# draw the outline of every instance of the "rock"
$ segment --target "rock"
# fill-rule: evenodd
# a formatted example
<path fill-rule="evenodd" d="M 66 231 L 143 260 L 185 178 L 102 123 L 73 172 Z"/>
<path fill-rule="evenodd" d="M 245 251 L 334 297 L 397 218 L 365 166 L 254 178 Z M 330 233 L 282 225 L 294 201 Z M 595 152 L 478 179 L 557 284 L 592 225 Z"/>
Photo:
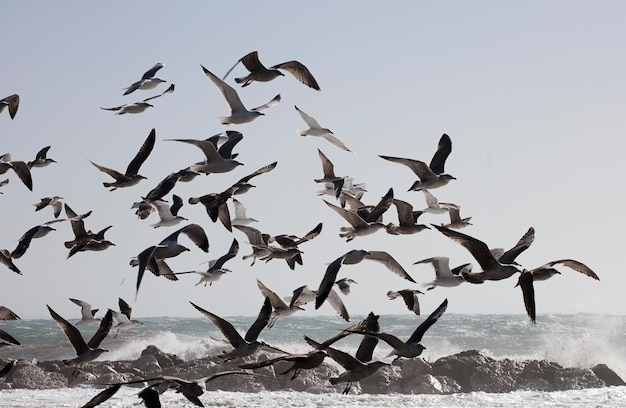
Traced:
<path fill-rule="evenodd" d="M 43 369 L 35 364 L 21 359 L 5 377 L 5 383 L 11 383 L 13 388 L 40 389 L 47 389 L 68 387 L 68 379 L 62 374 L 57 372 L 47 372 Z"/>
<path fill-rule="evenodd" d="M 360 381 L 361 388 L 364 393 L 372 394 L 395 393 L 401 392 L 402 384 L 402 379 L 401 368 L 397 366 L 385 366 L 381 368 L 372 376 Z"/>
<path fill-rule="evenodd" d="M 170 367 L 184 363 L 184 360 L 180 359 L 176 355 L 163 352 L 154 345 L 149 345 L 142 351 L 141 356 L 142 357 L 146 355 L 153 355 L 161 368 L 166 368 Z"/>
<path fill-rule="evenodd" d="M 626 385 L 622 378 L 605 364 L 599 364 L 591 368 L 591 369 L 596 375 L 599 379 L 603 381 L 608 386 L 621 386 Z"/>

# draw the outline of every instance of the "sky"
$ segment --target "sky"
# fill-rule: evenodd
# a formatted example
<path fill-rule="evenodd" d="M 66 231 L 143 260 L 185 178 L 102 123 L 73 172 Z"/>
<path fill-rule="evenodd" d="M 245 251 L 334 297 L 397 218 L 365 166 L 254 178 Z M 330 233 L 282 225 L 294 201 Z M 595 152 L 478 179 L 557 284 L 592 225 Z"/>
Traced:
<path fill-rule="evenodd" d="M 378 154 L 430 161 L 442 133 L 449 134 L 453 145 L 445 170 L 458 179 L 432 192 L 440 201 L 460 204 L 462 217 L 472 216 L 472 225 L 460 231 L 495 247 L 511 248 L 531 225 L 536 231 L 535 243 L 516 260 L 529 269 L 557 259 L 572 258 L 585 263 L 601 277 L 599 282 L 561 266 L 561 275 L 535 285 L 538 324 L 543 313 L 581 313 L 624 314 L 626 278 L 620 256 L 625 219 L 619 215 L 624 197 L 626 108 L 624 3 L 615 1 L 592 2 L 463 2 L 318 2 L 307 8 L 296 2 L 108 2 L 104 4 L 70 2 L 4 3 L 0 21 L 3 31 L 0 98 L 16 93 L 22 98 L 15 120 L 0 113 L 0 153 L 10 152 L 14 160 L 31 161 L 39 149 L 51 145 L 48 155 L 58 163 L 34 169 L 32 193 L 10 171 L 0 199 L 3 208 L 0 248 L 14 249 L 22 233 L 53 218 L 50 208 L 35 213 L 33 205 L 43 197 L 59 195 L 78 213 L 92 212 L 84 225 L 95 231 L 112 224 L 106 237 L 117 245 L 102 252 L 81 252 L 68 259 L 63 242 L 74 238 L 69 223 L 54 224 L 56 231 L 34 241 L 24 256 L 14 261 L 24 274 L 20 276 L 0 265 L 1 303 L 25 318 L 48 318 L 47 303 L 63 316 L 79 316 L 69 297 L 85 300 L 101 310 L 116 308 L 118 296 L 130 301 L 136 316 L 200 316 L 189 301 L 222 316 L 256 315 L 263 301 L 256 278 L 283 297 L 302 284 L 316 290 L 329 263 L 352 249 L 388 251 L 419 284 L 411 284 L 371 261 L 342 267 L 338 275 L 358 281 L 344 301 L 351 315 L 410 313 L 400 301 L 387 299 L 386 291 L 421 287 L 435 277 L 431 266 L 412 264 L 427 257 L 448 256 L 453 266 L 474 261 L 469 252 L 434 229 L 407 236 L 393 236 L 382 231 L 347 243 L 337 235 L 346 222 L 325 205 L 313 179 L 322 177 L 318 148 L 334 163 L 336 173 L 368 186 L 362 201 L 373 205 L 392 187 L 395 196 L 419 209 L 426 207 L 422 193 L 406 191 L 417 178 L 407 167 L 378 158 Z M 204 139 L 229 129 L 240 131 L 245 138 L 234 149 L 243 165 L 229 173 L 201 176 L 172 190 L 186 201 L 179 214 L 204 227 L 211 246 L 207 255 L 182 236 L 179 240 L 191 250 L 167 262 L 176 272 L 205 268 L 204 262 L 222 256 L 236 237 L 241 247 L 239 255 L 225 266 L 233 271 L 211 286 L 195 286 L 199 277 L 184 274 L 174 283 L 147 273 L 135 301 L 136 270 L 128 261 L 183 225 L 153 229 L 157 215 L 140 221 L 130 207 L 169 174 L 203 158 L 197 147 L 165 139 Z M 252 180 L 256 188 L 238 197 L 263 233 L 303 235 L 322 221 L 322 234 L 302 246 L 304 264 L 291 271 L 282 259 L 251 264 L 240 257 L 252 251 L 244 234 L 211 222 L 201 205 L 187 205 L 187 198 L 221 191 L 258 168 L 277 160 L 277 168 Z M 266 67 L 294 59 L 309 67 L 322 91 L 311 90 L 288 74 L 273 81 L 240 88 L 232 79 L 247 73 L 241 64 L 227 78 L 247 107 L 261 105 L 280 93 L 283 100 L 252 123 L 224 127 L 215 118 L 229 113 L 219 89 L 203 74 L 200 64 L 221 77 L 239 59 L 255 49 Z M 526 313 L 514 277 L 503 281 L 431 290 L 420 297 L 423 313 L 430 313 L 447 297 L 449 313 Z M 123 172 L 153 127 L 158 141 L 139 172 L 148 178 L 135 186 L 111 192 L 101 184 L 112 179 L 89 164 L 89 160 Z M 297 136 L 306 127 L 293 105 L 314 117 L 353 150 L 347 153 L 319 138 Z M 138 115 L 119 115 L 100 109 L 135 102 L 160 93 L 174 82 L 176 92 L 154 100 L 154 107 Z M 156 75 L 168 82 L 153 90 L 140 90 L 124 97 L 123 90 L 159 61 L 165 66 Z M 327 304 L 316 310 L 309 304 L 303 314 L 336 316 Z M 449 222 L 442 215 L 423 214 L 422 224 Z M 397 221 L 394 206 L 384 216 L 385 223 Z"/>

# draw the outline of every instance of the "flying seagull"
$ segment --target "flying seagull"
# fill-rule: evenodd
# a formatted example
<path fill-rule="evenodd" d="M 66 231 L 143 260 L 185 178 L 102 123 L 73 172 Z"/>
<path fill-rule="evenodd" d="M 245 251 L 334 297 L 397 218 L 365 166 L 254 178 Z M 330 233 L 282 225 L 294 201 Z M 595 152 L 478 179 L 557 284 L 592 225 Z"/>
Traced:
<path fill-rule="evenodd" d="M 153 77 L 164 65 L 160 63 L 157 63 L 150 69 L 143 74 L 141 79 L 135 82 L 125 89 L 124 95 L 127 95 L 139 89 L 145 90 L 149 89 L 153 89 L 161 83 L 166 82 L 166 81 L 159 78 Z"/>
<path fill-rule="evenodd" d="M 393 199 L 393 203 L 396 207 L 398 218 L 398 225 L 389 222 L 385 227 L 387 233 L 394 235 L 405 235 L 417 233 L 430 228 L 423 224 L 417 224 L 418 219 L 423 212 L 421 211 L 414 211 L 412 205 L 405 201 L 397 199 Z"/>
<path fill-rule="evenodd" d="M 208 282 L 209 286 L 211 286 L 213 282 L 219 280 L 220 277 L 231 270 L 223 267 L 225 263 L 236 256 L 239 250 L 238 240 L 234 239 L 229 250 L 226 254 L 217 259 L 209 261 L 209 268 L 206 270 L 198 270 L 182 272 L 176 272 L 175 275 L 195 273 L 200 275 L 200 281 L 194 286 L 197 286 L 203 283 L 206 288 Z"/>
<path fill-rule="evenodd" d="M 129 114 L 138 114 L 143 112 L 149 108 L 154 106 L 144 101 L 139 101 L 141 102 L 136 102 L 122 105 L 114 107 L 108 108 L 101 107 L 101 109 L 111 111 L 115 111 L 118 115 Z"/>
<path fill-rule="evenodd" d="M 0 114 L 8 106 L 8 111 L 11 118 L 13 120 L 18 110 L 20 99 L 18 94 L 14 94 L 1 99 L 0 100 Z"/>
<path fill-rule="evenodd" d="M 39 211 L 48 206 L 52 207 L 54 216 L 54 218 L 58 218 L 60 214 L 63 207 L 63 197 L 57 196 L 47 197 L 41 198 L 40 202 L 33 204 L 35 211 Z"/>
<path fill-rule="evenodd" d="M 70 298 L 69 300 L 75 304 L 81 307 L 81 320 L 75 323 L 76 325 L 83 324 L 89 324 L 100 323 L 101 319 L 99 318 L 95 318 L 95 314 L 97 313 L 98 309 L 92 309 L 90 304 L 84 301 L 77 299 Z"/>
<path fill-rule="evenodd" d="M 455 287 L 466 281 L 461 274 L 461 272 L 466 273 L 471 272 L 472 266 L 471 264 L 464 264 L 451 270 L 449 264 L 449 257 L 433 257 L 425 259 L 413 263 L 416 264 L 431 263 L 435 271 L 435 278 L 432 282 L 425 283 L 421 286 L 428 287 L 427 290 L 431 290 L 438 286 L 447 287 Z"/>
<path fill-rule="evenodd" d="M 475 238 L 447 228 L 439 226 L 433 224 L 433 226 L 443 234 L 467 249 L 481 266 L 482 272 L 474 273 L 461 272 L 461 276 L 467 281 L 471 283 L 480 284 L 487 280 L 500 280 L 508 278 L 517 273 L 522 272 L 514 266 L 500 263 L 494 257 L 485 243 Z"/>
<path fill-rule="evenodd" d="M 404 289 L 396 291 L 388 291 L 387 294 L 388 298 L 391 300 L 395 299 L 399 297 L 402 298 L 408 310 L 413 312 L 417 315 L 420 315 L 420 307 L 419 303 L 418 294 L 422 294 L 424 293 L 416 289 Z"/>
<path fill-rule="evenodd" d="M 261 341 L 257 340 L 259 334 L 268 324 L 272 310 L 271 302 L 266 298 L 259 314 L 257 318 L 250 327 L 243 338 L 231 323 L 220 317 L 190 302 L 192 306 L 200 312 L 216 326 L 223 334 L 234 349 L 232 351 L 222 353 L 219 357 L 226 361 L 238 358 L 248 357 L 254 354 L 262 348 L 268 351 L 283 353 L 285 352 L 272 347 Z"/>
<path fill-rule="evenodd" d="M 11 258 L 19 258 L 24 255 L 24 254 L 29 247 L 32 239 L 44 237 L 50 232 L 56 230 L 47 224 L 38 225 L 33 227 L 23 234 L 18 243 L 16 247 L 11 253 Z"/>
<path fill-rule="evenodd" d="M 378 338 L 389 344 L 393 349 L 389 356 L 396 355 L 395 360 L 401 357 L 412 358 L 419 356 L 425 348 L 420 342 L 426 332 L 443 314 L 446 311 L 448 303 L 447 299 L 445 299 L 438 308 L 429 315 L 424 322 L 420 324 L 409 338 L 404 342 L 393 335 L 382 332 L 359 331 L 349 330 L 353 332 Z"/>
<path fill-rule="evenodd" d="M 242 87 L 247 86 L 254 81 L 267 82 L 284 75 L 280 70 L 285 70 L 295 77 L 298 81 L 311 88 L 319 91 L 320 88 L 317 82 L 306 66 L 299 62 L 294 60 L 285 62 L 275 65 L 268 69 L 260 62 L 257 51 L 253 51 L 240 59 L 230 68 L 223 78 L 225 80 L 231 71 L 241 62 L 250 73 L 246 77 L 235 78 L 235 82 L 242 84 Z"/>
<path fill-rule="evenodd" d="M 232 171 L 238 166 L 243 165 L 244 164 L 230 157 L 225 158 L 219 154 L 214 144 L 208 140 L 184 139 L 166 139 L 166 141 L 176 141 L 191 144 L 201 149 L 205 157 L 204 161 L 193 164 L 189 167 L 192 171 L 206 174 L 217 173 L 224 173 Z"/>
<path fill-rule="evenodd" d="M 178 242 L 178 236 L 182 233 L 192 240 L 193 243 L 206 253 L 209 249 L 209 242 L 204 230 L 200 225 L 191 223 L 181 228 L 168 236 L 157 245 L 151 246 L 142 251 L 137 257 L 138 263 L 138 274 L 136 288 L 136 297 L 146 268 L 153 271 L 158 270 L 158 266 L 156 266 L 156 260 L 167 258 L 174 257 L 189 249 Z M 151 264 L 150 268 L 147 267 Z"/>
<path fill-rule="evenodd" d="M 2 340 L 2 342 L 0 342 L 0 348 L 7 346 L 10 346 L 11 344 L 16 345 L 20 345 L 21 347 L 21 343 L 8 333 L 0 328 L 0 340 Z"/>
<path fill-rule="evenodd" d="M 218 122 L 223 125 L 240 124 L 251 122 L 259 116 L 264 115 L 261 110 L 274 106 L 280 102 L 280 94 L 267 103 L 258 107 L 248 110 L 241 101 L 236 91 L 222 80 L 209 71 L 205 67 L 201 66 L 206 76 L 209 77 L 222 94 L 231 110 L 230 116 L 224 117 L 217 117 Z"/>
<path fill-rule="evenodd" d="M 346 145 L 335 136 L 331 130 L 326 128 L 322 128 L 319 124 L 316 119 L 304 112 L 296 106 L 294 106 L 296 110 L 300 116 L 309 127 L 308 129 L 304 130 L 298 130 L 298 134 L 301 136 L 315 136 L 324 138 L 327 141 L 343 150 L 347 151 L 351 151 Z"/>
<path fill-rule="evenodd" d="M 450 223 L 446 224 L 442 223 L 441 225 L 444 227 L 454 229 L 460 229 L 473 224 L 469 222 L 472 218 L 470 217 L 461 218 L 460 213 L 460 206 L 450 203 L 440 203 L 440 205 L 448 209 L 449 214 L 450 218 Z"/>
<path fill-rule="evenodd" d="M 97 358 L 103 353 L 109 351 L 98 347 L 107 335 L 112 325 L 112 313 L 107 313 L 103 319 L 97 331 L 87 344 L 83 338 L 80 332 L 77 328 L 55 312 L 54 310 L 47 305 L 49 311 L 52 317 L 65 333 L 76 352 L 77 358 L 63 360 L 64 365 L 74 365 L 75 367 L 73 374 L 76 378 L 80 366 Z"/>
<path fill-rule="evenodd" d="M 141 166 L 145 161 L 153 149 L 156 138 L 156 133 L 154 128 L 153 128 L 144 142 L 138 152 L 129 164 L 124 174 L 110 168 L 105 167 L 90 161 L 96 168 L 114 178 L 115 182 L 102 182 L 105 187 L 111 187 L 110 191 L 116 190 L 117 188 L 133 186 L 146 177 L 138 174 L 138 172 Z"/>
<path fill-rule="evenodd" d="M 22 275 L 22 273 L 18 267 L 14 264 L 12 260 L 10 251 L 6 249 L 0 249 L 0 263 L 4 264 L 7 267 L 12 271 L 18 274 Z"/>
<path fill-rule="evenodd" d="M 118 305 L 120 309 L 120 312 L 112 311 L 114 310 L 108 309 L 111 311 L 113 318 L 117 321 L 117 325 L 115 326 L 116 332 L 113 338 L 116 338 L 121 330 L 125 330 L 130 329 L 139 325 L 143 325 L 143 323 L 137 320 L 131 319 L 132 308 L 126 301 L 121 298 L 118 298 Z"/>
<path fill-rule="evenodd" d="M 258 220 L 251 218 L 247 216 L 247 211 L 244 205 L 237 199 L 233 198 L 232 201 L 234 207 L 235 213 L 235 217 L 231 221 L 231 225 L 241 225 L 245 226 L 254 222 L 258 222 Z"/>
<path fill-rule="evenodd" d="M 51 146 L 46 146 L 39 151 L 36 155 L 35 159 L 26 163 L 29 168 L 38 167 L 43 167 L 47 166 L 52 163 L 56 163 L 55 160 L 47 157 L 47 153 Z"/>

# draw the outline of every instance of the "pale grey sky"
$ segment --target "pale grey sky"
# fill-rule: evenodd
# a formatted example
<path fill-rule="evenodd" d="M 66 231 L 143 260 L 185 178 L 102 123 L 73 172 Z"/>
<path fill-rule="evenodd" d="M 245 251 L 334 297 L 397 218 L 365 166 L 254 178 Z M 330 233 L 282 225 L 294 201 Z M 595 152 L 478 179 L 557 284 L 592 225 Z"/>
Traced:
<path fill-rule="evenodd" d="M 32 160 L 39 149 L 51 144 L 49 155 L 59 163 L 33 171 L 34 192 L 28 191 L 11 172 L 0 199 L 4 213 L 0 247 L 13 250 L 23 232 L 52 218 L 51 210 L 35 212 L 32 205 L 44 196 L 60 195 L 78 213 L 93 211 L 85 226 L 94 231 L 113 224 L 106 236 L 117 245 L 103 252 L 80 253 L 67 260 L 63 242 L 73 237 L 69 224 L 56 224 L 57 231 L 33 242 L 23 258 L 15 260 L 23 277 L 1 267 L 2 303 L 26 318 L 48 317 L 46 303 L 67 317 L 78 312 L 68 297 L 80 298 L 101 309 L 115 307 L 120 296 L 133 303 L 136 315 L 197 316 L 188 300 L 220 315 L 256 315 L 262 301 L 255 278 L 284 297 L 301 284 L 317 289 L 327 264 L 351 249 L 384 250 L 392 254 L 421 285 L 435 277 L 431 267 L 411 263 L 431 256 L 450 256 L 452 265 L 475 261 L 464 248 L 433 230 L 409 236 L 390 236 L 383 231 L 346 243 L 336 235 L 345 222 L 324 204 L 313 179 L 321 176 L 318 147 L 334 162 L 336 172 L 367 184 L 366 203 L 375 203 L 392 186 L 396 197 L 423 209 L 423 194 L 405 191 L 416 178 L 408 168 L 379 159 L 380 154 L 430 161 L 442 133 L 449 134 L 454 145 L 445 169 L 458 180 L 433 192 L 440 200 L 460 204 L 462 216 L 471 216 L 474 225 L 461 230 L 495 247 L 511 247 L 531 225 L 536 229 L 536 243 L 517 260 L 529 269 L 560 258 L 575 258 L 597 271 L 600 283 L 563 267 L 562 275 L 536 285 L 538 322 L 544 313 L 624 313 L 626 276 L 621 263 L 625 162 L 626 58 L 623 52 L 625 5 L 621 2 L 317 2 L 306 7 L 297 2 L 198 2 L 176 5 L 164 2 L 109 2 L 102 4 L 77 2 L 4 3 L 0 23 L 3 28 L 0 98 L 17 92 L 22 100 L 15 121 L 0 113 L 1 151 L 11 153 L 14 160 Z M 203 176 L 172 191 L 184 198 L 220 191 L 262 166 L 278 160 L 277 169 L 252 181 L 258 187 L 239 198 L 264 233 L 301 235 L 323 221 L 322 235 L 302 246 L 304 264 L 291 271 L 281 259 L 249 266 L 240 256 L 252 252 L 244 235 L 211 222 L 202 207 L 185 204 L 179 213 L 204 227 L 211 243 L 208 256 L 182 237 L 192 250 L 168 262 L 177 271 L 201 268 L 201 263 L 223 255 L 235 236 L 241 245 L 240 255 L 226 265 L 234 271 L 210 287 L 196 286 L 197 276 L 181 276 L 177 283 L 146 274 L 136 303 L 133 298 L 137 272 L 128 261 L 148 246 L 158 243 L 176 228 L 151 229 L 156 216 L 139 221 L 130 206 L 168 174 L 201 159 L 201 152 L 192 146 L 163 140 L 174 138 L 204 139 L 228 129 L 214 119 L 229 112 L 220 92 L 202 72 L 200 63 L 220 77 L 241 57 L 255 49 L 266 66 L 294 59 L 307 65 L 321 86 L 321 93 L 309 89 L 290 76 L 240 89 L 232 79 L 246 72 L 240 65 L 228 78 L 246 105 L 257 106 L 280 92 L 283 101 L 252 123 L 229 127 L 245 136 L 235 150 L 245 165 L 228 174 Z M 432 290 L 421 297 L 423 310 L 429 312 L 448 297 L 450 313 L 525 313 L 515 277 L 505 281 Z M 371 262 L 342 268 L 338 277 L 351 277 L 359 283 L 344 300 L 351 314 L 409 313 L 399 301 L 388 301 L 385 292 L 412 286 Z M 110 179 L 92 166 L 88 160 L 123 171 L 153 127 L 158 141 L 140 173 L 149 178 L 136 186 L 110 193 L 101 183 Z M 354 151 L 347 153 L 322 140 L 298 137 L 296 130 L 305 128 L 293 105 L 315 117 Z M 154 107 L 141 114 L 118 116 L 101 108 L 140 100 L 164 90 L 170 82 L 177 86 L 174 94 L 154 100 Z M 157 62 L 165 64 L 158 76 L 169 82 L 156 89 L 122 96 L 123 90 Z M 425 215 L 419 220 L 426 223 L 448 222 L 444 216 Z M 310 304 L 304 314 L 334 314 L 327 304 L 316 312 Z M 385 216 L 385 222 L 397 222 L 394 207 Z"/>

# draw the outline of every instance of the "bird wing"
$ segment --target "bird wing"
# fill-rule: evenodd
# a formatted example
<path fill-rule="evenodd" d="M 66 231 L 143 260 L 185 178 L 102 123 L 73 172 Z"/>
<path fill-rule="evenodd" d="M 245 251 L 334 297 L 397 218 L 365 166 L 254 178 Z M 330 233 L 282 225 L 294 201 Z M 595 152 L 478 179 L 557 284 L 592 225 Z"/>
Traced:
<path fill-rule="evenodd" d="M 151 68 L 143 74 L 141 79 L 143 80 L 151 78 L 164 66 L 162 63 L 157 63 Z"/>
<path fill-rule="evenodd" d="M 233 325 L 224 319 L 210 312 L 205 310 L 191 302 L 190 302 L 192 306 L 198 310 L 218 328 L 228 340 L 233 347 L 237 348 L 241 345 L 245 343 L 244 339 L 234 327 Z"/>
<path fill-rule="evenodd" d="M 379 220 L 382 216 L 390 207 L 394 200 L 393 195 L 394 195 L 392 187 L 387 192 L 376 205 L 375 207 L 370 210 L 365 220 L 367 222 L 375 222 Z"/>
<path fill-rule="evenodd" d="M 284 301 L 274 292 L 267 287 L 257 278 L 257 285 L 263 296 L 269 298 L 272 306 L 275 309 L 287 309 L 288 307 Z"/>
<path fill-rule="evenodd" d="M 266 243 L 261 232 L 257 229 L 249 226 L 234 225 L 234 229 L 235 228 L 241 231 L 245 234 L 248 239 L 249 244 L 255 247 L 262 247 L 266 246 Z"/>
<path fill-rule="evenodd" d="M 268 324 L 271 316 L 272 310 L 272 305 L 270 299 L 267 297 L 265 297 L 264 302 L 255 321 L 252 324 L 246 333 L 244 339 L 249 342 L 256 341 L 260 333 Z"/>
<path fill-rule="evenodd" d="M 396 206 L 399 223 L 401 225 L 414 225 L 413 212 L 413 206 L 407 202 L 397 199 L 393 199 L 392 203 Z"/>
<path fill-rule="evenodd" d="M 90 160 L 90 164 L 91 162 L 96 168 L 112 177 L 117 180 L 121 180 L 126 178 L 127 177 L 123 174 L 115 170 L 98 164 Z"/>
<path fill-rule="evenodd" d="M 246 176 L 239 180 L 236 184 L 242 183 L 246 183 L 254 177 L 268 172 L 272 170 L 277 166 L 277 162 L 274 162 L 260 168 L 254 172 Z"/>
<path fill-rule="evenodd" d="M 481 266 L 484 270 L 499 266 L 498 262 L 492 255 L 488 247 L 484 242 L 465 234 L 443 227 L 432 224 L 435 228 L 454 241 L 458 243 L 467 249 Z"/>
<path fill-rule="evenodd" d="M 0 339 L 1 339 L 12 344 L 19 345 L 21 345 L 21 343 L 12 336 L 6 332 L 4 330 L 0 329 Z"/>
<path fill-rule="evenodd" d="M 236 131 L 229 130 L 225 132 L 227 137 L 227 141 L 225 142 L 219 147 L 218 152 L 224 159 L 230 158 L 234 158 L 232 152 L 235 145 L 240 142 L 243 138 L 243 133 Z M 210 138 L 205 140 L 213 142 Z M 216 149 L 218 144 L 215 144 Z"/>
<path fill-rule="evenodd" d="M 92 309 L 90 304 L 84 301 L 76 299 L 70 298 L 69 300 L 81 307 L 81 315 L 83 319 L 89 319 L 93 317 Z"/>
<path fill-rule="evenodd" d="M 20 239 L 15 249 L 11 252 L 10 256 L 13 258 L 20 258 L 26 251 L 29 247 L 34 235 L 38 231 L 39 226 L 35 226 L 27 231 Z"/>
<path fill-rule="evenodd" d="M 196 224 L 190 224 L 183 227 L 177 231 L 173 233 L 164 239 L 160 244 L 165 244 L 172 241 L 177 240 L 180 233 L 184 233 L 187 237 L 191 239 L 193 243 L 205 252 L 208 252 L 209 248 L 209 243 L 208 239 L 204 230 L 200 225 Z"/>
<path fill-rule="evenodd" d="M 224 162 L 225 159 L 221 156 L 216 149 L 214 144 L 209 141 L 205 140 L 187 139 L 166 139 L 166 141 L 176 141 L 191 144 L 201 149 L 204 155 L 207 162 Z"/>
<path fill-rule="evenodd" d="M 271 100 L 264 104 L 251 109 L 249 110 L 254 111 L 260 111 L 277 105 L 281 100 L 281 95 L 279 94 L 272 98 Z"/>
<path fill-rule="evenodd" d="M 98 329 L 92 337 L 87 344 L 92 349 L 98 348 L 100 344 L 109 333 L 112 326 L 113 318 L 112 311 L 109 309 L 101 321 Z"/>
<path fill-rule="evenodd" d="M 343 302 L 335 290 L 331 289 L 327 298 L 332 308 L 345 320 L 349 322 L 350 318 L 349 314 Z"/>
<path fill-rule="evenodd" d="M 22 161 L 12 161 L 11 166 L 14 171 L 23 183 L 28 189 L 32 191 L 33 185 L 32 177 L 30 169 L 26 163 Z"/>
<path fill-rule="evenodd" d="M 121 312 L 123 314 L 129 319 L 131 319 L 132 308 L 126 301 L 121 298 L 118 298 L 118 305 Z"/>
<path fill-rule="evenodd" d="M 77 355 L 80 355 L 91 350 L 87 344 L 84 340 L 80 332 L 77 328 L 55 312 L 53 309 L 47 306 L 50 313 L 52 317 L 61 328 L 64 332 L 73 346 L 75 350 Z"/>
<path fill-rule="evenodd" d="M 416 344 L 420 342 L 422 338 L 425 333 L 443 314 L 446 311 L 448 303 L 447 299 L 445 299 L 438 308 L 429 315 L 424 322 L 421 323 L 406 342 L 406 344 Z"/>
<path fill-rule="evenodd" d="M 525 271 L 520 274 L 520 276 L 518 280 L 518 284 L 521 288 L 524 304 L 528 315 L 532 322 L 536 322 L 535 296 L 534 291 L 533 274 L 529 272 Z"/>
<path fill-rule="evenodd" d="M 108 400 L 110 398 L 119 390 L 122 384 L 115 384 L 106 388 L 102 391 L 97 394 L 84 405 L 80 408 L 93 408 Z"/>
<path fill-rule="evenodd" d="M 6 249 L 1 249 L 0 252 L 0 263 L 4 264 L 6 266 L 11 270 L 21 275 L 22 273 L 12 261 L 10 252 Z"/>
<path fill-rule="evenodd" d="M 342 264 L 344 257 L 345 256 L 341 256 L 329 264 L 322 280 L 317 291 L 315 302 L 315 309 L 317 309 L 321 306 L 328 296 L 336 280 L 338 272 Z"/>
<path fill-rule="evenodd" d="M 232 113 L 239 111 L 247 111 L 247 110 L 241 101 L 235 89 L 231 87 L 204 67 L 201 66 L 206 76 L 209 77 L 216 86 L 220 91 L 230 107 Z"/>
<path fill-rule="evenodd" d="M 0 320 L 19 320 L 20 318 L 18 315 L 8 308 L 4 306 L 0 306 Z"/>
<path fill-rule="evenodd" d="M 517 256 L 530 247 L 530 245 L 534 242 L 535 236 L 535 231 L 533 227 L 530 227 L 526 233 L 522 236 L 515 246 L 510 249 L 506 251 L 498 258 L 497 258 L 500 263 L 505 264 L 509 264 L 513 263 Z"/>
<path fill-rule="evenodd" d="M 379 155 L 383 159 L 397 163 L 402 164 L 410 168 L 418 177 L 422 181 L 433 179 L 437 178 L 437 176 L 429 167 L 426 163 L 418 160 Z"/>
<path fill-rule="evenodd" d="M 339 178 L 335 176 L 334 170 L 334 166 L 332 162 L 324 155 L 320 149 L 318 149 L 318 154 L 322 164 L 322 168 L 324 177 L 317 182 L 333 181 Z"/>
<path fill-rule="evenodd" d="M 296 106 L 294 105 L 295 110 L 297 111 L 300 116 L 309 127 L 309 128 L 316 129 L 322 129 L 316 119 L 301 110 Z"/>
<path fill-rule="evenodd" d="M 253 51 L 241 58 L 238 62 L 242 63 L 248 71 L 252 72 L 259 71 L 266 71 L 267 69 L 260 61 L 258 57 L 258 51 Z M 224 76 L 228 75 L 228 73 Z"/>
<path fill-rule="evenodd" d="M 325 200 L 323 200 L 325 204 L 331 208 L 341 216 L 349 223 L 351 224 L 353 228 L 365 228 L 370 225 L 360 216 L 355 212 L 336 206 L 330 203 Z"/>
<path fill-rule="evenodd" d="M 0 113 L 3 111 L 5 106 L 8 106 L 9 115 L 13 120 L 18 110 L 20 99 L 18 94 L 14 94 L 4 98 L 0 100 Z"/>
<path fill-rule="evenodd" d="M 560 259 L 562 260 L 551 261 L 545 265 L 551 267 L 558 264 L 561 264 L 585 275 L 597 280 L 601 280 L 600 279 L 597 274 L 587 266 L 581 262 L 571 259 Z"/>
<path fill-rule="evenodd" d="M 153 149 L 155 143 L 156 137 L 156 132 L 154 128 L 153 128 L 136 155 L 129 164 L 126 171 L 126 176 L 137 175 L 139 170 L 141 166 L 147 158 Z"/>
<path fill-rule="evenodd" d="M 273 69 L 277 69 L 284 70 L 288 72 L 296 78 L 297 80 L 311 88 L 319 91 L 320 88 L 316 80 L 306 66 L 299 62 L 294 60 L 285 62 L 272 66 Z"/>
<path fill-rule="evenodd" d="M 369 254 L 365 256 L 365 258 L 371 260 L 382 263 L 384 265 L 391 271 L 397 275 L 414 283 L 416 282 L 395 259 L 389 253 L 382 251 L 369 251 Z"/>
<path fill-rule="evenodd" d="M 451 152 L 452 148 L 452 143 L 450 138 L 447 134 L 443 134 L 440 139 L 438 143 L 438 148 L 433 157 L 431 161 L 429 166 L 432 171 L 436 174 L 441 174 L 445 172 L 444 170 L 445 162 Z"/>
<path fill-rule="evenodd" d="M 238 254 L 239 248 L 238 240 L 234 239 L 229 250 L 226 254 L 217 259 L 211 267 L 213 269 L 217 269 L 221 268 L 224 264 L 224 263 L 233 258 Z"/>

